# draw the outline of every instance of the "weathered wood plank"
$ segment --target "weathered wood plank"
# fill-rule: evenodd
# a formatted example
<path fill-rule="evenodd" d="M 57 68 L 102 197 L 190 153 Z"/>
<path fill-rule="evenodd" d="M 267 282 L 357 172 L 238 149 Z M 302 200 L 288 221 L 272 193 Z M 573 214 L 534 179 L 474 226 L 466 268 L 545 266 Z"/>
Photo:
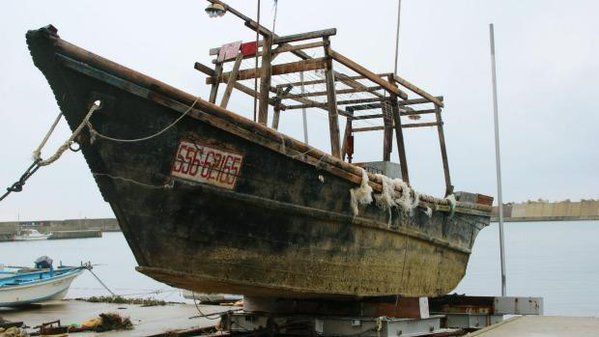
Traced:
<path fill-rule="evenodd" d="M 449 195 L 453 193 L 453 186 L 451 182 L 447 153 L 444 135 L 443 124 L 441 114 L 441 110 L 440 106 L 436 105 L 436 110 L 435 114 L 437 123 L 436 122 L 438 134 L 441 154 L 442 158 L 446 188 L 445 195 Z"/>
<path fill-rule="evenodd" d="M 429 127 L 436 126 L 439 124 L 436 122 L 425 122 L 421 123 L 414 123 L 404 124 L 403 123 L 402 128 L 410 128 Z"/>
<path fill-rule="evenodd" d="M 329 29 L 321 30 L 304 33 L 295 34 L 284 36 L 277 37 L 273 39 L 272 44 L 282 44 L 300 41 L 318 38 L 322 38 L 331 36 L 336 35 L 337 31 L 336 28 L 331 28 Z"/>
<path fill-rule="evenodd" d="M 260 124 L 267 125 L 268 119 L 269 92 L 271 81 L 272 72 L 271 61 L 272 37 L 266 37 L 264 40 L 262 62 L 260 79 L 259 102 L 258 117 L 258 121 Z"/>
<path fill-rule="evenodd" d="M 335 75 L 333 71 L 333 64 L 331 55 L 330 42 L 328 38 L 324 36 L 326 64 L 325 73 L 327 89 L 327 99 L 329 114 L 329 124 L 331 153 L 335 158 L 341 159 L 340 137 L 339 130 L 336 96 L 335 81 Z"/>
<path fill-rule="evenodd" d="M 325 58 L 319 58 L 306 60 L 271 66 L 272 71 L 271 75 L 278 75 L 297 72 L 321 69 L 325 69 Z M 245 80 L 255 78 L 256 76 L 260 76 L 260 71 L 256 71 L 253 67 L 252 69 L 248 69 L 240 70 L 238 76 L 238 80 Z M 226 81 L 231 73 L 227 72 L 222 74 L 221 81 Z M 207 77 L 206 82 L 208 84 L 213 84 L 213 79 Z"/>
<path fill-rule="evenodd" d="M 233 68 L 229 77 L 225 91 L 222 98 L 220 106 L 226 109 L 235 84 L 237 80 L 236 80 L 243 56 L 240 52 L 236 58 Z M 217 83 L 212 85 L 219 85 Z M 222 70 L 222 65 L 221 68 Z"/>
<path fill-rule="evenodd" d="M 393 76 L 394 81 L 399 84 L 410 90 L 420 96 L 441 107 L 444 107 L 444 103 L 440 100 L 439 100 L 434 96 L 428 93 L 422 89 L 413 84 L 406 80 L 395 74 Z M 402 97 L 403 99 L 408 98 L 406 97 Z"/>
<path fill-rule="evenodd" d="M 356 93 L 362 92 L 374 94 L 377 90 L 383 89 L 379 86 L 368 87 L 364 86 L 359 88 L 354 88 L 340 89 L 335 91 L 336 95 Z M 289 95 L 285 98 L 289 99 L 293 98 L 310 97 L 324 96 L 328 94 L 328 91 L 320 91 L 316 92 L 308 92 L 303 94 L 299 94 Z"/>
<path fill-rule="evenodd" d="M 408 99 L 407 94 L 391 84 L 391 83 L 383 79 L 374 73 L 362 66 L 348 58 L 337 52 L 331 50 L 330 54 L 333 59 L 351 69 L 359 74 L 364 76 L 373 82 L 383 87 L 390 93 L 396 94 L 398 96 L 404 99 Z"/>

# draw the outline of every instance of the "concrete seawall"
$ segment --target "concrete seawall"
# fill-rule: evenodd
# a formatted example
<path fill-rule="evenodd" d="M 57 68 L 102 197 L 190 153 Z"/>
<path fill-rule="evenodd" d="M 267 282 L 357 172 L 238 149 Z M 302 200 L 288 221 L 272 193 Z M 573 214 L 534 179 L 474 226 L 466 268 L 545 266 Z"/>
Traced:
<path fill-rule="evenodd" d="M 599 220 L 599 201 L 595 200 L 582 200 L 577 202 L 573 202 L 568 200 L 559 202 L 549 202 L 541 200 L 537 201 L 530 201 L 523 203 L 512 203 L 504 204 L 503 213 L 504 220 L 512 222 L 531 221 L 565 221 L 588 220 Z M 498 210 L 496 206 L 493 209 L 493 219 L 498 220 Z"/>
<path fill-rule="evenodd" d="M 102 232 L 108 232 L 121 231 L 115 218 L 101 218 L 99 219 L 78 219 L 56 220 L 16 221 L 18 222 L 0 222 L 0 241 L 12 241 L 13 237 L 16 235 L 20 228 L 26 228 L 35 229 L 42 233 L 55 233 L 51 239 L 79 238 L 88 237 L 101 237 Z"/>

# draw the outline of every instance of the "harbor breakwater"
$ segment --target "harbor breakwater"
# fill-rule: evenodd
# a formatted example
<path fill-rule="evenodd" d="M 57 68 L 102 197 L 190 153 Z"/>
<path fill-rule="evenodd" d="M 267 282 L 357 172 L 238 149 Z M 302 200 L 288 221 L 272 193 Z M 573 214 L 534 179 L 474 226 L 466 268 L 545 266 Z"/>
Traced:
<path fill-rule="evenodd" d="M 88 237 L 100 237 L 102 232 L 107 232 L 120 231 L 116 218 L 100 218 L 98 219 L 78 219 L 56 220 L 23 221 L 5 222 L 0 222 L 0 241 L 12 241 L 13 237 L 17 234 L 20 229 L 34 229 L 42 233 L 53 233 L 53 239 L 79 238 Z"/>
<path fill-rule="evenodd" d="M 568 200 L 557 202 L 551 202 L 544 200 L 530 201 L 522 203 L 507 203 L 503 205 L 503 213 L 504 221 L 512 222 L 529 221 L 565 221 L 588 220 L 599 220 L 599 200 L 583 200 L 575 202 Z M 493 206 L 493 221 L 498 221 L 498 206 Z"/>

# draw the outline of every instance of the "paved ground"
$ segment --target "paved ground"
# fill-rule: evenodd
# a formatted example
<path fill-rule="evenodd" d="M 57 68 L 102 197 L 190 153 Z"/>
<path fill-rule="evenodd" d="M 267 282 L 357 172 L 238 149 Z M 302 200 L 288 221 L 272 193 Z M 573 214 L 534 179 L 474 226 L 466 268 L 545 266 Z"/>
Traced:
<path fill-rule="evenodd" d="M 118 313 L 123 316 L 129 317 L 135 326 L 134 330 L 126 331 L 116 331 L 101 333 L 85 333 L 80 335 L 87 337 L 97 336 L 108 337 L 149 336 L 169 331 L 211 326 L 216 322 L 205 318 L 196 318 L 190 319 L 190 317 L 199 315 L 197 308 L 193 305 L 185 304 L 173 304 L 164 306 L 142 307 L 138 305 L 94 303 L 72 300 L 65 300 L 26 309 L 13 310 L 9 309 L 0 309 L 0 316 L 9 321 L 22 321 L 30 327 L 59 319 L 63 325 L 74 323 L 80 324 L 85 321 L 97 317 L 101 313 Z M 226 311 L 234 308 L 219 306 L 199 305 L 200 310 L 205 314 Z"/>
<path fill-rule="evenodd" d="M 552 316 L 522 316 L 510 319 L 498 324 L 468 335 L 474 337 L 566 337 L 595 337 L 599 336 L 599 318 L 595 317 L 574 317 Z"/>

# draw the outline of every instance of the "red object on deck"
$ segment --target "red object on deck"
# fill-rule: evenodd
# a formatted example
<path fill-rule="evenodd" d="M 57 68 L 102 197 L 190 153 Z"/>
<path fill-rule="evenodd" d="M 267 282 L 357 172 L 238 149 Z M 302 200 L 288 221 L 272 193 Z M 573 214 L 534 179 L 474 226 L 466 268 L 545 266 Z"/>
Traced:
<path fill-rule="evenodd" d="M 256 54 L 258 50 L 258 46 L 256 42 L 250 42 L 246 43 L 243 43 L 241 46 L 241 52 L 243 56 L 252 56 Z"/>

